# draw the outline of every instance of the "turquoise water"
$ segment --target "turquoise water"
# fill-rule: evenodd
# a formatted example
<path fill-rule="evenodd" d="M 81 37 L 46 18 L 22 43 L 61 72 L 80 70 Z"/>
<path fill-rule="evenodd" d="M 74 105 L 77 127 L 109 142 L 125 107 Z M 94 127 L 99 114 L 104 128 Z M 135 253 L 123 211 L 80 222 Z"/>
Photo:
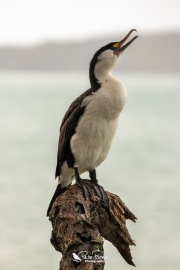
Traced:
<path fill-rule="evenodd" d="M 1 196 L 0 211 L 1 215 L 0 230 L 0 269 L 7 270 L 33 270 L 58 269 L 60 254 L 54 250 L 49 241 L 51 234 L 51 225 L 46 216 L 46 210 L 56 185 L 54 178 L 59 127 L 63 114 L 74 98 L 89 87 L 88 73 L 12 73 L 0 72 L 0 110 L 1 114 L 0 125 L 0 147 L 1 151 L 0 160 L 0 184 Z M 180 130 L 179 124 L 180 114 L 179 104 L 180 100 L 180 79 L 178 74 L 116 74 L 126 85 L 128 92 L 129 100 L 120 117 L 119 126 L 111 151 L 107 159 L 97 170 L 98 178 L 101 184 L 109 191 L 118 194 L 130 209 L 138 218 L 137 224 L 127 221 L 128 230 L 138 246 L 132 248 L 132 252 L 136 266 L 140 270 L 180 270 L 180 217 L 179 213 L 180 205 L 180 142 L 179 144 Z M 105 269 L 133 269 L 122 258 L 111 244 L 105 241 L 105 253 L 107 257 Z"/>

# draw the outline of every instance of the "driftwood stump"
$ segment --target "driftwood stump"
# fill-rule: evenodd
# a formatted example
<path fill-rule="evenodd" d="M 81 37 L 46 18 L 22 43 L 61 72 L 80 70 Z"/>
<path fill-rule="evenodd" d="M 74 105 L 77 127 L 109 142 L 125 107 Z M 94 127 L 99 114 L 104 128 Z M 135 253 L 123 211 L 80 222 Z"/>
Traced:
<path fill-rule="evenodd" d="M 136 218 L 129 210 L 117 195 L 107 192 L 109 200 L 111 214 L 109 214 L 106 208 L 102 204 L 99 199 L 95 194 L 90 198 L 84 199 L 82 192 L 78 185 L 76 183 L 59 196 L 54 203 L 49 217 L 53 227 L 51 239 L 52 244 L 56 250 L 62 253 L 62 258 L 60 263 L 59 270 L 75 270 L 73 269 L 81 270 L 99 270 L 104 269 L 105 260 L 103 246 L 103 237 L 112 243 L 117 248 L 119 252 L 128 264 L 134 265 L 130 251 L 130 245 L 135 245 L 126 227 L 126 219 L 129 219 L 135 222 Z"/>

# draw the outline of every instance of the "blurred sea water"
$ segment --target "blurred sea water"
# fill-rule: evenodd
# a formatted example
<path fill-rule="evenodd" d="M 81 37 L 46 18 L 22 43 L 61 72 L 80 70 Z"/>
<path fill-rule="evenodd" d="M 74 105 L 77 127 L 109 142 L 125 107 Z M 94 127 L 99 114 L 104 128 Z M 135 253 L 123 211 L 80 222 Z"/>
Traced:
<path fill-rule="evenodd" d="M 70 103 L 83 91 L 89 88 L 88 74 L 84 73 L 20 72 L 0 72 L 0 110 L 1 114 L 0 123 L 1 130 L 0 135 L 0 192 L 0 216 L 0 269 L 7 270 L 32 270 L 58 269 L 60 254 L 54 250 L 49 241 L 51 234 L 51 225 L 46 216 L 47 207 L 57 184 L 54 177 L 59 128 L 63 116 Z M 120 117 L 118 130 L 109 155 L 105 162 L 97 169 L 98 179 L 105 189 L 120 196 L 129 208 L 138 218 L 137 224 L 127 221 L 128 229 L 137 246 L 131 249 L 135 264 L 139 270 L 180 270 L 180 217 L 179 213 L 180 205 L 180 128 L 179 124 L 180 116 L 180 74 L 148 74 L 144 73 L 120 74 L 115 75 L 123 81 L 127 88 L 129 99 Z M 105 241 L 105 253 L 107 257 L 105 269 L 132 269 L 111 244 Z"/>

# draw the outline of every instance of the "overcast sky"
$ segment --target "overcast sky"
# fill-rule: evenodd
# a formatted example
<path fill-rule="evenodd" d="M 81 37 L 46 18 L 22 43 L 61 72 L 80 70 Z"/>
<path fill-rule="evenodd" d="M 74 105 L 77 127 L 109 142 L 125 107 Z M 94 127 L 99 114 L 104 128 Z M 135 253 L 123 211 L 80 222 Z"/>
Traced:
<path fill-rule="evenodd" d="M 145 33 L 175 31 L 180 31 L 180 0 L 107 0 L 38 0 L 0 0 L 0 45 L 32 44 L 52 40 L 74 40 L 85 39 L 100 35 L 111 34 L 116 38 L 120 36 L 122 32 L 127 32 L 132 28 L 136 28 L 140 34 L 141 32 Z"/>

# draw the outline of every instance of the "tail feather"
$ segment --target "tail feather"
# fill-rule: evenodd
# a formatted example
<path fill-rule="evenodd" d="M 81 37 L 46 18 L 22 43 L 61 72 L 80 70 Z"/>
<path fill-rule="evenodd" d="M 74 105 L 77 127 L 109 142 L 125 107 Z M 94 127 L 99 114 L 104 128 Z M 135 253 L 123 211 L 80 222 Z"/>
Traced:
<path fill-rule="evenodd" d="M 50 202 L 47 212 L 47 215 L 48 217 L 51 210 L 53 204 L 56 199 L 64 190 L 64 188 L 62 189 L 60 184 L 58 184 L 54 194 Z"/>

